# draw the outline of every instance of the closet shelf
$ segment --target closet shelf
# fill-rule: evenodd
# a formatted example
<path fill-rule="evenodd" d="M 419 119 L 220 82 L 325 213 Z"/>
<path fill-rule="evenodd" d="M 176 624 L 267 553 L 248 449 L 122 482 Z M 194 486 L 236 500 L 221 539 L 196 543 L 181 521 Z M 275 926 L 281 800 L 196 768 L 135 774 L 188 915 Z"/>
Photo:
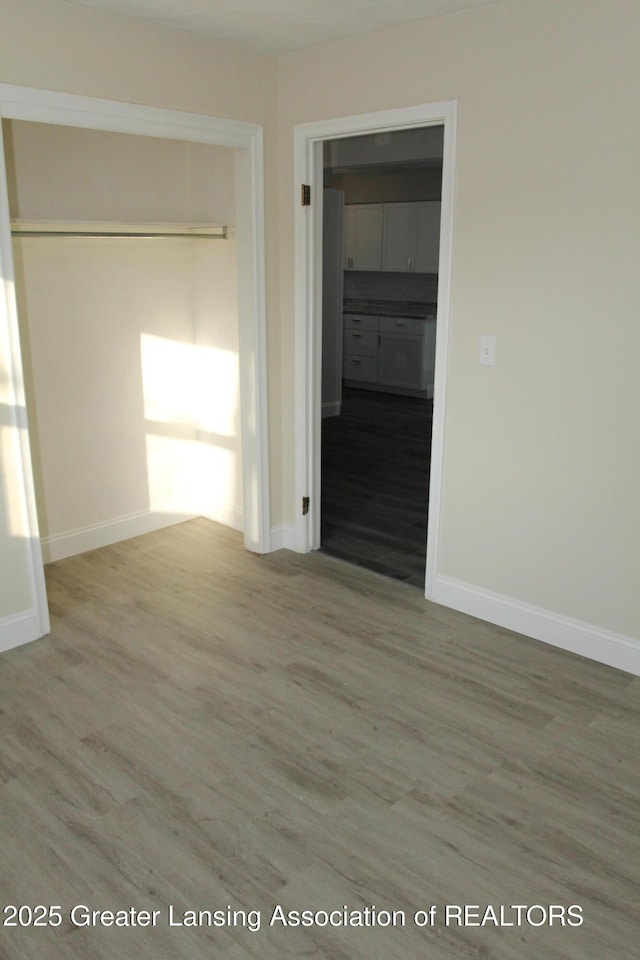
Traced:
<path fill-rule="evenodd" d="M 174 239 L 178 238 L 197 239 L 229 239 L 229 229 L 226 225 L 197 223 L 141 223 L 57 221 L 12 221 L 11 226 L 12 237 L 52 237 L 98 239 Z"/>

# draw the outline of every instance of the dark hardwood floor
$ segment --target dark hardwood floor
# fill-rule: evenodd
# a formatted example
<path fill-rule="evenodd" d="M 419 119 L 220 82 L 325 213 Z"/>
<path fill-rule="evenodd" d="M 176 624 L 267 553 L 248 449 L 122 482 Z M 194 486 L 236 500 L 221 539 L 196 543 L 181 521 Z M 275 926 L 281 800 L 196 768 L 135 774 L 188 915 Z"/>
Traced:
<path fill-rule="evenodd" d="M 420 588 L 424 587 L 428 494 L 432 417 L 432 401 L 355 389 L 344 389 L 341 416 L 323 419 L 322 428 L 322 469 L 321 548 L 331 555 Z"/>

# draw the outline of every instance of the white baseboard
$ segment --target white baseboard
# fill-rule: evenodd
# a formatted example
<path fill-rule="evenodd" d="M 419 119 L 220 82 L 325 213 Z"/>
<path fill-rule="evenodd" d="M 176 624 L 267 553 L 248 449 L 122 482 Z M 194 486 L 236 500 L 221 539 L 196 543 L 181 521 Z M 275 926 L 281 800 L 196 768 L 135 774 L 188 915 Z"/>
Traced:
<path fill-rule="evenodd" d="M 284 524 L 280 524 L 271 528 L 271 540 L 270 547 L 272 552 L 282 549 L 296 550 L 296 533 L 294 525 Z"/>
<path fill-rule="evenodd" d="M 0 618 L 0 652 L 28 643 L 41 637 L 43 632 L 39 616 L 35 608 L 16 615 Z"/>
<path fill-rule="evenodd" d="M 192 514 L 146 510 L 111 520 L 91 525 L 41 540 L 44 563 L 62 559 L 161 529 L 194 518 Z M 240 531 L 243 529 L 243 509 L 233 506 L 227 506 L 207 514 L 200 514 L 211 520 Z"/>
<path fill-rule="evenodd" d="M 566 650 L 636 675 L 640 675 L 640 642 L 632 638 L 603 630 L 593 625 L 531 606 L 501 595 L 443 576 L 438 576 L 435 580 L 432 599 L 440 604 Z"/>
<path fill-rule="evenodd" d="M 146 510 L 108 521 L 90 525 L 41 540 L 43 560 L 47 563 L 69 557 L 163 528 L 192 518 L 191 515 Z"/>
<path fill-rule="evenodd" d="M 212 512 L 203 513 L 202 516 L 213 521 L 229 527 L 240 532 L 244 531 L 243 512 L 242 508 L 231 505 L 227 505 Z"/>

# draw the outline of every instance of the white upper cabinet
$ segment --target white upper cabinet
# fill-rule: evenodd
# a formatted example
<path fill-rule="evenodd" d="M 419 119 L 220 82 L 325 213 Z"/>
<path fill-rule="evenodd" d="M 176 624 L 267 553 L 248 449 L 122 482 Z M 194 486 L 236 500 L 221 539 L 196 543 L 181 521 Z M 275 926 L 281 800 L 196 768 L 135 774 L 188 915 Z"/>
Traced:
<path fill-rule="evenodd" d="M 386 271 L 432 273 L 438 273 L 439 236 L 440 226 L 440 209 L 441 205 L 439 201 L 395 203 L 384 204 L 383 248 L 382 269 Z"/>
<path fill-rule="evenodd" d="M 396 271 L 407 272 L 412 270 L 412 259 L 414 254 L 415 238 L 415 203 L 401 203 L 385 204 L 384 210 L 383 253 L 382 269 L 386 271 Z"/>
<path fill-rule="evenodd" d="M 415 225 L 415 239 L 413 268 L 414 272 L 429 273 L 437 273 L 439 266 L 439 250 L 441 203 L 437 201 L 416 202 L 415 207 L 416 220 Z"/>
<path fill-rule="evenodd" d="M 353 204 L 344 206 L 343 253 L 344 270 L 438 273 L 440 221 L 441 201 L 421 201 L 368 204 Z"/>
<path fill-rule="evenodd" d="M 344 270 L 380 271 L 382 266 L 383 204 L 353 204 L 345 206 L 344 223 Z"/>

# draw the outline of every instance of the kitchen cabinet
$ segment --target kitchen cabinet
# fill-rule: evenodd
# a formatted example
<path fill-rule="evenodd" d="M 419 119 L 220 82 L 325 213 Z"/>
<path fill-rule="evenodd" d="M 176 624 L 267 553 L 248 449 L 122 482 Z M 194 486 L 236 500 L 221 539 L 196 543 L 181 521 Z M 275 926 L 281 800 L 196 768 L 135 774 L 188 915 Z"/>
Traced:
<path fill-rule="evenodd" d="M 415 238 L 413 258 L 413 271 L 423 273 L 438 273 L 439 265 L 439 256 L 441 205 L 440 201 L 426 201 L 415 204 Z"/>
<path fill-rule="evenodd" d="M 378 316 L 370 316 L 345 314 L 343 320 L 343 380 L 348 383 L 353 382 L 359 385 L 363 383 L 377 383 L 378 379 L 379 321 Z"/>
<path fill-rule="evenodd" d="M 440 218 L 440 201 L 423 201 L 421 202 L 393 203 L 384 204 L 383 223 L 383 242 L 382 271 L 438 273 Z"/>
<path fill-rule="evenodd" d="M 433 385 L 435 358 L 435 318 L 409 318 L 351 314 L 346 313 L 343 319 L 343 380 L 346 385 L 414 396 L 429 397 L 433 396 Z"/>
<path fill-rule="evenodd" d="M 413 203 L 390 203 L 384 205 L 383 236 L 383 251 L 382 270 L 387 271 L 411 272 L 411 264 L 414 253 L 415 241 L 415 211 Z"/>
<path fill-rule="evenodd" d="M 425 360 L 424 355 L 424 320 L 380 317 L 380 326 L 378 365 L 378 383 L 383 386 L 419 390 L 427 389 L 424 379 Z"/>
<path fill-rule="evenodd" d="M 344 270 L 380 271 L 382 263 L 382 245 L 384 204 L 351 204 L 344 207 L 343 249 L 344 265 Z"/>

